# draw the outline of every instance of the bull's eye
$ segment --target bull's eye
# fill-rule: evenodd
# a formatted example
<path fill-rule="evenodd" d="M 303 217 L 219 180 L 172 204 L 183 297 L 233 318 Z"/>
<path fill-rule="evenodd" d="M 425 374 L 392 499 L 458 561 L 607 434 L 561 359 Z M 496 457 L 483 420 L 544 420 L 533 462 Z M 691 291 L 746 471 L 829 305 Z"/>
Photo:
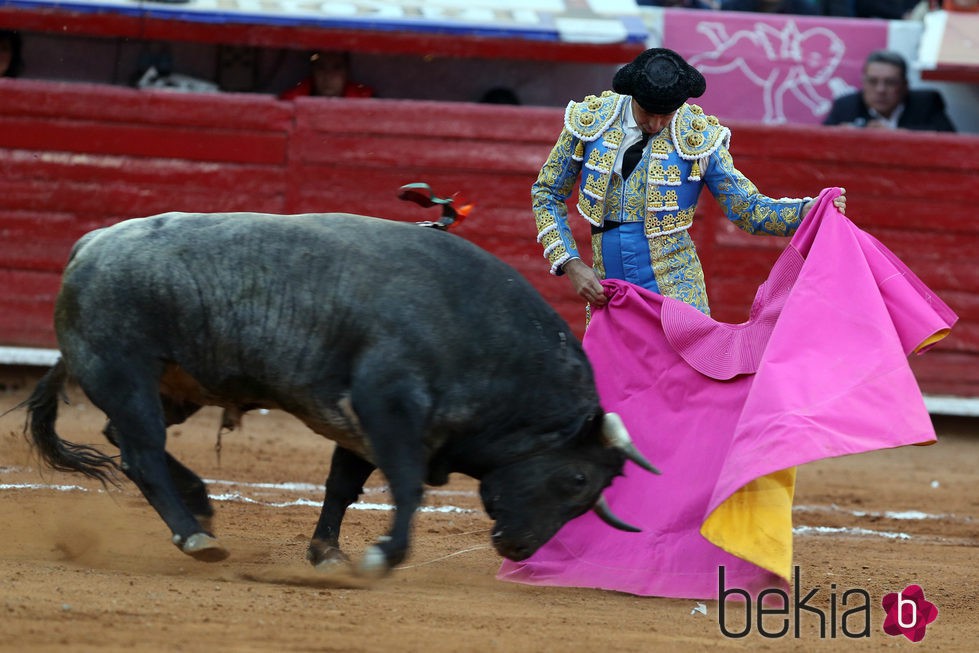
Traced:
<path fill-rule="evenodd" d="M 554 476 L 552 481 L 554 490 L 563 494 L 563 495 L 580 497 L 591 490 L 593 483 L 592 478 L 587 470 L 582 469 L 583 466 L 576 466 L 572 469 L 566 468 Z"/>

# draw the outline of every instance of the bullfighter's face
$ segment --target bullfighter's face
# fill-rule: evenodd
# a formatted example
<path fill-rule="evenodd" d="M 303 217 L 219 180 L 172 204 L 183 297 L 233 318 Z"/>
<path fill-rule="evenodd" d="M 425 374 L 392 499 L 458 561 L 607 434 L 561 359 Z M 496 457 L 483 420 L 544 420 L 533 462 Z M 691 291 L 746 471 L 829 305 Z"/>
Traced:
<path fill-rule="evenodd" d="M 646 112 L 633 98 L 632 103 L 632 110 L 634 118 L 642 131 L 647 134 L 652 135 L 656 135 L 670 124 L 676 112 L 676 110 L 667 114 L 657 114 Z"/>

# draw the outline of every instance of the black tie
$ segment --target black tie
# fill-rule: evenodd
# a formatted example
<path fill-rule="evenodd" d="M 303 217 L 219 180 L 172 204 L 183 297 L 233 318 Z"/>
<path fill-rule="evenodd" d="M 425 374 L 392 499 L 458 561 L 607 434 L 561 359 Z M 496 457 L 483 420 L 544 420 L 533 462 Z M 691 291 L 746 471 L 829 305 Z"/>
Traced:
<path fill-rule="evenodd" d="M 622 165 L 622 176 L 624 180 L 629 177 L 642 157 L 642 153 L 651 135 L 644 132 L 641 139 L 626 150 L 623 156 Z"/>

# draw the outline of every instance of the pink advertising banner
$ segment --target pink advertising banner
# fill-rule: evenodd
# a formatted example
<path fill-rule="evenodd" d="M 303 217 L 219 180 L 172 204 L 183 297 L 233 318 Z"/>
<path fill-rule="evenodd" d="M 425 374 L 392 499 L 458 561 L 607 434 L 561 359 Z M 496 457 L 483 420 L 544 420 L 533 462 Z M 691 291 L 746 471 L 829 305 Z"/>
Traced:
<path fill-rule="evenodd" d="M 858 88 L 864 59 L 873 50 L 886 47 L 888 36 L 887 21 L 871 19 L 848 19 L 734 12 L 687 11 L 667 10 L 664 16 L 663 46 L 679 52 L 707 78 L 707 92 L 696 101 L 710 114 L 726 119 L 758 121 L 768 123 L 819 124 L 829 110 L 833 98 Z"/>

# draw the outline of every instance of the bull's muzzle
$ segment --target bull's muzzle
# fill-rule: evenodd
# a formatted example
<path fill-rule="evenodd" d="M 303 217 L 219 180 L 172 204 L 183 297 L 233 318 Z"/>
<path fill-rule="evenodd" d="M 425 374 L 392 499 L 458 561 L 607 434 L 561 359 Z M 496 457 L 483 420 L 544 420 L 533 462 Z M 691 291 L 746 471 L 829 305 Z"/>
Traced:
<path fill-rule="evenodd" d="M 638 450 L 632 442 L 630 435 L 620 417 L 614 413 L 604 413 L 602 431 L 606 445 L 620 450 L 627 458 L 646 470 L 655 474 L 660 474 L 659 470 L 650 463 Z M 642 530 L 625 522 L 612 513 L 604 496 L 600 496 L 593 507 L 593 512 L 606 523 L 614 528 L 629 532 L 638 532 Z"/>

